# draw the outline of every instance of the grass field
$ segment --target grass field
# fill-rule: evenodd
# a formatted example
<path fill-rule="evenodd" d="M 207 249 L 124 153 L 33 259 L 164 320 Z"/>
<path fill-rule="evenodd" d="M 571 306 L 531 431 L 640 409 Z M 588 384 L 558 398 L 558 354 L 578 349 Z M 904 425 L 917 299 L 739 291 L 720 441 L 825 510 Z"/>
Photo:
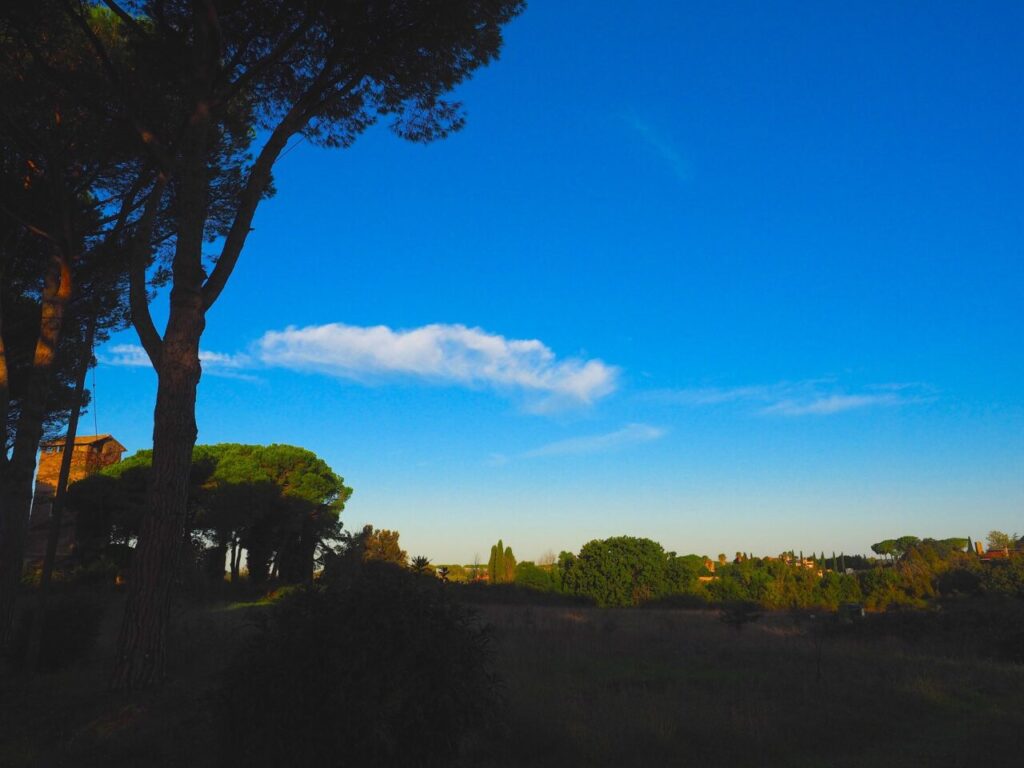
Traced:
<path fill-rule="evenodd" d="M 490 608 L 485 614 L 495 627 L 499 662 L 509 701 L 508 722 L 499 750 L 489 745 L 481 762 L 494 765 L 565 764 L 609 765 L 854 766 L 968 766 L 993 760 L 1009 765 L 1024 765 L 1024 670 L 1022 666 L 936 658 L 894 640 L 853 641 L 808 633 L 784 615 L 772 615 L 739 631 L 720 623 L 716 612 L 524 608 Z"/>
<path fill-rule="evenodd" d="M 468 763 L 477 766 L 577 765 L 764 766 L 974 766 L 980 763 L 1024 765 L 1024 666 L 935 655 L 905 641 L 874 638 L 867 641 L 812 632 L 785 615 L 769 615 L 739 631 L 721 623 L 715 611 L 621 610 L 543 606 L 482 607 L 481 618 L 493 627 L 495 663 L 501 678 L 504 703 L 499 731 L 469 746 Z M 227 611 L 225 605 L 189 609 L 178 616 L 172 681 L 159 690 L 129 697 L 107 694 L 105 684 L 118 615 L 117 604 L 111 606 L 91 662 L 26 681 L 5 677 L 0 695 L 0 766 L 199 766 L 216 764 L 216 736 L 212 715 L 219 675 L 260 606 Z"/>

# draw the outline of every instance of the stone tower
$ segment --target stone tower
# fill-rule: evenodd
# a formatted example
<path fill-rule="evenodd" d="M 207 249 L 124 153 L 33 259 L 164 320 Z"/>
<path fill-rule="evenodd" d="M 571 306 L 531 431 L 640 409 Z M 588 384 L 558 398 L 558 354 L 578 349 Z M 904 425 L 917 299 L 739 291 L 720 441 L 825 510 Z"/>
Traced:
<path fill-rule="evenodd" d="M 25 558 L 30 562 L 40 562 L 45 554 L 52 503 L 56 490 L 65 443 L 64 439 L 42 443 L 37 473 Z M 120 461 L 121 454 L 127 449 L 109 434 L 77 437 L 74 442 L 69 477 L 69 485 L 109 465 Z M 58 558 L 68 556 L 72 542 L 75 520 L 66 510 L 62 522 L 58 548 Z"/>

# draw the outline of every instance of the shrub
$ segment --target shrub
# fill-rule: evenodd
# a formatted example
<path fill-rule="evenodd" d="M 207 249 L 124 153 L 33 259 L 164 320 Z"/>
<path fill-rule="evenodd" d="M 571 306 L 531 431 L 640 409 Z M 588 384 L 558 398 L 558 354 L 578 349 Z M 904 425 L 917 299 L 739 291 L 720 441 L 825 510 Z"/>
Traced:
<path fill-rule="evenodd" d="M 722 606 L 720 612 L 720 620 L 740 632 L 746 624 L 754 622 L 761 618 L 760 606 L 753 601 L 731 601 Z"/>
<path fill-rule="evenodd" d="M 591 598 L 600 607 L 631 606 L 664 596 L 671 591 L 668 576 L 668 556 L 660 544 L 649 539 L 623 536 L 594 540 L 584 545 L 576 558 L 567 558 L 562 564 L 563 586 L 566 592 Z"/>
<path fill-rule="evenodd" d="M 264 627 L 226 675 L 221 702 L 223 763 L 256 766 L 301 765 L 445 765 L 457 758 L 465 738 L 494 721 L 497 681 L 489 671 L 489 636 L 467 609 L 447 599 L 442 585 L 386 564 L 367 563 L 356 571 L 339 571 L 343 576 L 322 579 L 320 584 L 296 590 L 269 608 Z"/>
<path fill-rule="evenodd" d="M 543 592 L 557 590 L 557 585 L 554 575 L 550 569 L 541 568 L 528 560 L 517 564 L 515 568 L 515 584 L 518 586 Z"/>
<path fill-rule="evenodd" d="M 1024 598 L 1024 559 L 1017 558 L 1008 561 L 992 563 L 982 571 L 982 575 L 980 587 L 984 594 L 988 595 L 1009 597 Z"/>
<path fill-rule="evenodd" d="M 54 584 L 46 603 L 39 648 L 38 669 L 45 671 L 54 671 L 85 660 L 95 648 L 106 603 L 94 589 Z M 12 658 L 22 660 L 26 658 L 34 614 L 38 609 L 34 597 L 26 606 L 19 623 L 12 652 Z"/>

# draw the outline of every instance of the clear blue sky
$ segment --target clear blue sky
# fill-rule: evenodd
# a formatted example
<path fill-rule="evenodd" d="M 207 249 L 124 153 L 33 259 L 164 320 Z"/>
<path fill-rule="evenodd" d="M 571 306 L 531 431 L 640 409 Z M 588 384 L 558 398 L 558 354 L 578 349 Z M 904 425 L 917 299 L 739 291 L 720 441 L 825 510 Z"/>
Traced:
<path fill-rule="evenodd" d="M 470 562 L 501 536 L 523 560 L 619 533 L 648 536 L 679 552 L 865 551 L 872 541 L 903 534 L 982 537 L 989 529 L 1024 530 L 1024 3 L 646 3 L 627 9 L 623 3 L 536 2 L 508 29 L 503 57 L 458 91 L 470 118 L 463 132 L 429 147 L 403 143 L 379 127 L 344 152 L 296 146 L 276 167 L 277 196 L 262 205 L 240 265 L 208 321 L 198 412 L 200 442 L 288 442 L 315 450 L 356 489 L 344 518 L 351 529 L 368 522 L 400 531 L 404 548 L 439 562 Z M 133 450 L 150 445 L 155 376 L 136 362 L 133 331 L 103 348 L 97 376 L 97 424 Z"/>

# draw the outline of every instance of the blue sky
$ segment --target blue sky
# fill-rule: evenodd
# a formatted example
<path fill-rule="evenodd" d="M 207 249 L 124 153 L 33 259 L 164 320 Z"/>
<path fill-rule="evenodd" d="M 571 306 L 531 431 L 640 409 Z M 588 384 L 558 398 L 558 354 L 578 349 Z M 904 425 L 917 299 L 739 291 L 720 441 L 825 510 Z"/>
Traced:
<path fill-rule="evenodd" d="M 404 548 L 439 562 L 470 562 L 500 537 L 524 560 L 620 533 L 649 536 L 678 552 L 866 551 L 871 542 L 900 534 L 982 537 L 990 528 L 1024 531 L 1024 50 L 1024 6 L 1018 3 L 647 3 L 627 11 L 621 3 L 534 2 L 508 29 L 503 57 L 458 91 L 470 118 L 463 132 L 429 147 L 404 143 L 377 127 L 344 152 L 297 145 L 277 164 L 277 196 L 263 203 L 236 274 L 208 318 L 198 410 L 200 442 L 288 442 L 315 450 L 356 489 L 344 518 L 352 529 L 367 522 L 401 531 Z M 150 444 L 156 376 L 139 362 L 132 331 L 110 340 L 97 371 L 97 424 L 134 450 Z"/>

